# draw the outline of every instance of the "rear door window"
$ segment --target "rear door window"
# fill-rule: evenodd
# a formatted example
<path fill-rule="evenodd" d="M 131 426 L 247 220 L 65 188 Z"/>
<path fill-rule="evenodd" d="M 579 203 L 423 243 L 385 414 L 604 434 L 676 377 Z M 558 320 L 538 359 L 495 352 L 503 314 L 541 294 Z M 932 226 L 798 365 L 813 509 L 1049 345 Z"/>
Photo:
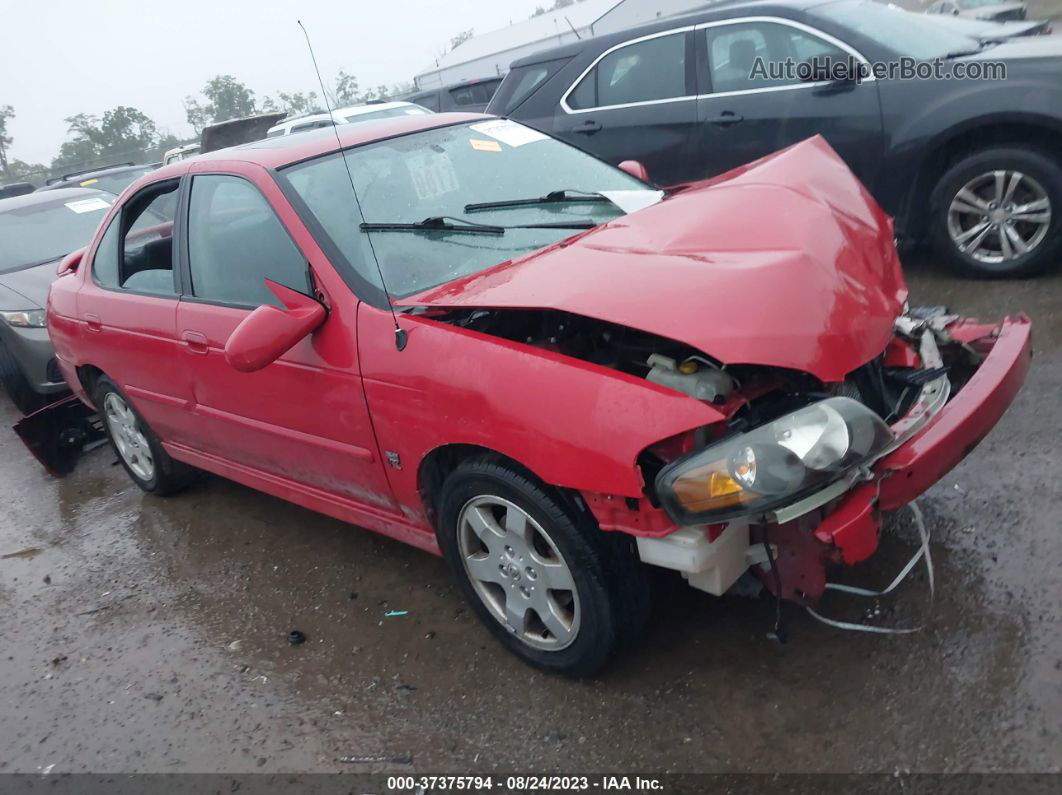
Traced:
<path fill-rule="evenodd" d="M 303 293 L 308 292 L 308 264 L 267 201 L 252 183 L 242 178 L 226 175 L 200 175 L 193 177 L 189 210 L 188 253 L 193 296 L 206 301 L 245 307 L 256 307 L 263 304 L 282 305 L 265 283 L 266 278 Z"/>
<path fill-rule="evenodd" d="M 749 21 L 706 28 L 708 46 L 709 68 L 712 91 L 716 93 L 797 85 L 801 82 L 795 75 L 791 79 L 785 76 L 774 78 L 768 77 L 770 64 L 784 62 L 791 58 L 794 63 L 810 62 L 814 59 L 820 63 L 843 62 L 849 56 L 837 46 L 811 33 L 786 25 L 765 21 Z"/>
<path fill-rule="evenodd" d="M 654 101 L 687 96 L 686 43 L 686 32 L 677 32 L 635 42 L 614 50 L 601 58 L 566 99 L 572 109 L 587 109 Z"/>

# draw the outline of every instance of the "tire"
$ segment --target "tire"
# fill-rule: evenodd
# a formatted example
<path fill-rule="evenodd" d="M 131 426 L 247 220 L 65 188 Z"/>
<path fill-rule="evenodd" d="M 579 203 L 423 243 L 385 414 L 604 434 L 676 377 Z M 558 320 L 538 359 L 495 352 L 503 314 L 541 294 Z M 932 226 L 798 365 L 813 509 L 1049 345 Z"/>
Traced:
<path fill-rule="evenodd" d="M 94 402 L 101 415 L 106 432 L 119 461 L 130 477 L 142 490 L 157 496 L 169 496 L 184 490 L 195 478 L 196 470 L 171 458 L 164 450 L 157 436 L 139 414 L 128 399 L 107 376 L 100 376 L 94 389 Z"/>
<path fill-rule="evenodd" d="M 1062 252 L 1062 169 L 1057 158 L 1038 150 L 994 147 L 969 154 L 958 161 L 941 177 L 931 195 L 929 233 L 936 251 L 963 274 L 976 277 L 1017 278 L 1039 274 L 1057 262 Z M 1047 213 L 1037 209 L 1011 215 L 1014 208 L 1040 207 L 1046 201 Z M 976 207 L 972 201 L 958 202 L 961 192 L 968 200 L 970 192 L 979 203 Z M 1002 189 L 997 188 L 995 175 L 1002 171 Z M 1021 176 L 1010 192 L 1015 173 Z M 998 209 L 994 203 L 997 198 L 1005 199 Z M 971 248 L 963 251 L 957 238 Z M 1018 240 L 1029 249 L 1022 254 Z"/>
<path fill-rule="evenodd" d="M 626 643 L 639 635 L 649 616 L 650 593 L 648 580 L 627 536 L 602 533 L 587 513 L 578 511 L 528 472 L 496 456 L 486 455 L 463 461 L 442 483 L 439 498 L 439 543 L 465 597 L 483 624 L 505 647 L 526 662 L 545 671 L 585 677 L 598 671 Z M 505 624 L 505 614 L 516 615 L 524 609 L 523 617 Z M 550 582 L 571 587 L 554 589 L 545 586 Z M 514 531 L 522 525 L 531 531 L 522 535 Z M 486 525 L 475 521 L 476 517 L 487 517 Z M 521 629 L 510 628 L 523 620 Z"/>
<path fill-rule="evenodd" d="M 18 409 L 25 415 L 31 414 L 44 406 L 48 403 L 48 398 L 34 390 L 22 370 L 17 361 L 4 344 L 0 341 L 0 384 Z"/>

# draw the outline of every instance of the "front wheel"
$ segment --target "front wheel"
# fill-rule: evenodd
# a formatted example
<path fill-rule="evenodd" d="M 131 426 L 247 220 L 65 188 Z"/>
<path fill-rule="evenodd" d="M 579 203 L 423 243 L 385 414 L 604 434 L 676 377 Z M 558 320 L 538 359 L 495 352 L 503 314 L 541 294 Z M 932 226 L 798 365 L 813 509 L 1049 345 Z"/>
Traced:
<path fill-rule="evenodd" d="M 979 151 L 962 158 L 941 177 L 931 197 L 930 235 L 938 252 L 964 273 L 974 276 L 1001 277 L 1021 277 L 1037 274 L 1054 264 L 1062 248 L 1062 169 L 1053 157 L 1039 151 L 999 147 Z"/>
<path fill-rule="evenodd" d="M 508 649 L 531 664 L 548 671 L 580 676 L 592 674 L 603 666 L 633 630 L 640 629 L 647 612 L 648 584 L 627 539 L 607 536 L 527 473 L 498 459 L 486 456 L 461 463 L 443 483 L 440 504 L 439 542 L 465 596 L 484 625 Z"/>

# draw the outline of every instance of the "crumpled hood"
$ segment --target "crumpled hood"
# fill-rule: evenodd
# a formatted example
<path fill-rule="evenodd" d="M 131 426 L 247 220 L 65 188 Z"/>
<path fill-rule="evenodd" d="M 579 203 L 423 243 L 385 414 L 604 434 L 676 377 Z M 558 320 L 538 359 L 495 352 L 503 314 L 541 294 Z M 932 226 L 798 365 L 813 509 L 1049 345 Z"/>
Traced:
<path fill-rule="evenodd" d="M 818 136 L 711 180 L 685 185 L 661 202 L 521 258 L 401 300 L 403 306 L 502 308 L 552 308 L 631 327 L 686 343 L 725 364 L 753 364 L 784 367 L 809 372 L 824 381 L 836 381 L 884 351 L 907 294 L 894 244 L 891 222 L 822 137 Z"/>
<path fill-rule="evenodd" d="M 57 277 L 57 267 L 58 261 L 54 261 L 13 272 L 0 275 L 0 287 L 6 287 L 7 291 L 0 291 L 1 300 L 5 303 L 12 300 L 8 291 L 19 294 L 21 299 L 14 299 L 16 303 L 21 300 L 22 305 L 9 308 L 18 309 L 45 308 L 50 285 Z"/>

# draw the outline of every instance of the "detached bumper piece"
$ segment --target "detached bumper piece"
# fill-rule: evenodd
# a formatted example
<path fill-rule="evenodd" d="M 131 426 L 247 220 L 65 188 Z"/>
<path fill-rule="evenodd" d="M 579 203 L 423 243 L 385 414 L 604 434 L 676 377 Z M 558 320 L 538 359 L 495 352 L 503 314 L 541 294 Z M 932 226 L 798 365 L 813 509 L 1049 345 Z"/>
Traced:
<path fill-rule="evenodd" d="M 25 417 L 14 425 L 14 430 L 31 452 L 52 476 L 62 477 L 73 471 L 82 453 L 102 443 L 106 437 L 99 417 L 75 396 L 71 396 L 47 406 Z"/>

